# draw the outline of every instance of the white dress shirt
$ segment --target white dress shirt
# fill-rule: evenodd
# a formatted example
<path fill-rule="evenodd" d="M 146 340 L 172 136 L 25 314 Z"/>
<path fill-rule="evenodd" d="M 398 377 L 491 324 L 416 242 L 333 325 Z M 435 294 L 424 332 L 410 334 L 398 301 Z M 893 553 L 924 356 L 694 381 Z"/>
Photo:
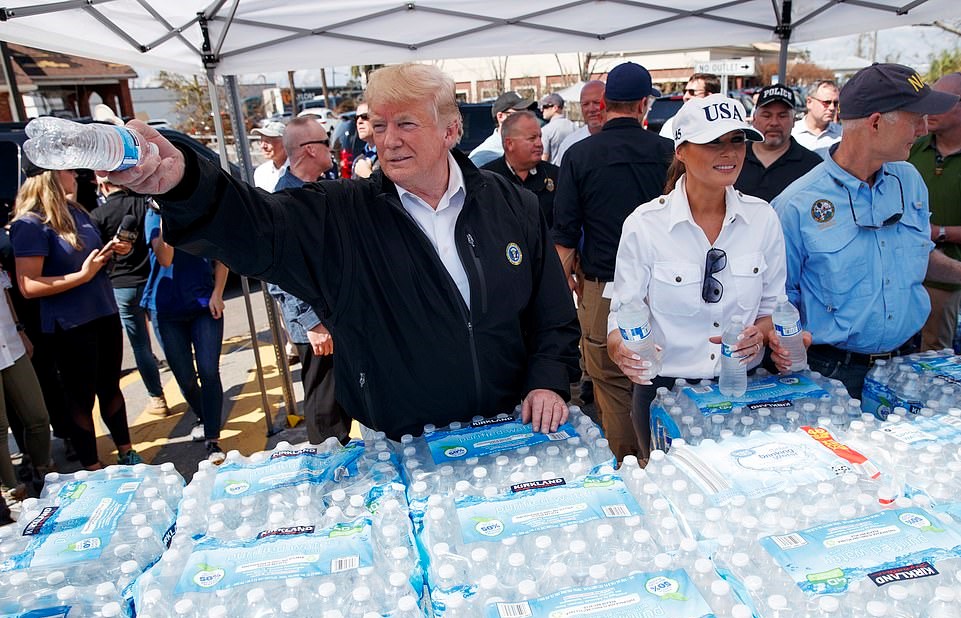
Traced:
<path fill-rule="evenodd" d="M 820 151 L 828 148 L 842 139 L 842 127 L 839 123 L 831 122 L 823 132 L 816 134 L 808 128 L 804 118 L 796 122 L 792 131 L 792 135 L 799 144 L 813 151 Z"/>
<path fill-rule="evenodd" d="M 278 181 L 285 173 L 289 165 L 289 161 L 285 161 L 279 169 L 275 167 L 273 161 L 267 160 L 256 168 L 254 172 L 254 185 L 259 188 L 272 193 L 274 190 Z"/>
<path fill-rule="evenodd" d="M 463 208 L 466 196 L 463 174 L 452 155 L 448 152 L 449 174 L 448 186 L 436 209 L 417 196 L 396 184 L 396 188 L 403 207 L 429 239 L 468 307 L 470 307 L 470 289 L 466 271 L 457 251 L 454 234 L 456 221 Z"/>
<path fill-rule="evenodd" d="M 617 313 L 620 308 L 636 304 L 648 305 L 651 313 L 651 324 L 656 340 L 664 348 L 661 376 L 699 379 L 718 376 L 720 365 L 720 345 L 709 343 L 709 337 L 720 336 L 734 316 L 741 316 L 749 326 L 760 316 L 772 315 L 778 294 L 784 294 L 786 272 L 784 239 L 778 217 L 767 202 L 741 193 L 732 187 L 726 189 L 726 213 L 718 239 L 711 245 L 691 214 L 683 176 L 671 193 L 639 206 L 625 221 L 617 254 L 608 332 L 617 330 Z M 707 251 L 714 246 L 727 254 L 727 266 L 713 275 L 724 287 L 719 303 L 705 303 L 701 295 Z"/>
<path fill-rule="evenodd" d="M 20 358 L 26 354 L 26 350 L 19 332 L 17 330 L 8 301 L 3 297 L 0 301 L 0 370 L 10 367 Z M 0 294 L 4 294 L 4 291 L 12 287 L 8 274 L 0 269 Z M 5 435 L 2 439 L 6 439 Z"/>

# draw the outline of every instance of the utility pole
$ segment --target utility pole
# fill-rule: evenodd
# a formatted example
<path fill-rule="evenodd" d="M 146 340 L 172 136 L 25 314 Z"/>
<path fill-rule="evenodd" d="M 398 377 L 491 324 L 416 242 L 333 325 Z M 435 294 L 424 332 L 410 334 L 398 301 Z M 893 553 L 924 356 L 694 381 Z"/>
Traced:
<path fill-rule="evenodd" d="M 328 87 L 325 68 L 321 68 L 320 71 L 321 84 L 322 88 L 322 93 L 324 101 L 324 106 L 329 109 L 333 108 L 330 101 Z"/>
<path fill-rule="evenodd" d="M 292 117 L 296 117 L 299 110 L 298 102 L 296 92 L 294 73 L 296 72 L 292 71 L 288 71 L 288 78 L 289 86 L 291 93 L 291 105 Z"/>

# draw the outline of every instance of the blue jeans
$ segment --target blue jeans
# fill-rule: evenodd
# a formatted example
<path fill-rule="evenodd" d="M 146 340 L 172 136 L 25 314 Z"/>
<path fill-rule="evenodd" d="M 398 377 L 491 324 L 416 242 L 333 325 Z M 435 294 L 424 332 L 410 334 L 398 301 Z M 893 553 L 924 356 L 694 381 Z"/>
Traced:
<path fill-rule="evenodd" d="M 219 370 L 219 360 L 222 346 L 224 319 L 214 319 L 208 311 L 202 311 L 192 316 L 174 317 L 155 317 L 161 336 L 168 364 L 187 403 L 203 423 L 206 439 L 217 439 L 220 433 L 224 395 Z"/>
<path fill-rule="evenodd" d="M 123 327 L 133 352 L 138 370 L 146 389 L 151 396 L 158 397 L 163 395 L 163 390 L 156 358 L 153 353 L 146 322 L 146 311 L 139 305 L 143 294 L 143 285 L 135 287 L 121 288 L 115 288 L 114 293 Z"/>

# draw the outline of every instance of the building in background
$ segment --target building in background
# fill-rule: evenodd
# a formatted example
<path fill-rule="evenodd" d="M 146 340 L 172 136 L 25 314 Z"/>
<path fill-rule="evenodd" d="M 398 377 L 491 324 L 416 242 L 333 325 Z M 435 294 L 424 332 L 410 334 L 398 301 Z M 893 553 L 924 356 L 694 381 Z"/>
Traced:
<path fill-rule="evenodd" d="M 136 72 L 127 65 L 40 50 L 20 45 L 8 44 L 8 49 L 14 75 L 23 100 L 26 116 L 53 115 L 65 117 L 82 117 L 91 115 L 91 110 L 97 103 L 104 103 L 121 116 L 132 116 L 134 112 L 128 81 L 137 77 Z M 10 105 L 9 88 L 0 75 L 0 87 L 6 96 L 0 97 L 0 121 L 13 121 Z"/>

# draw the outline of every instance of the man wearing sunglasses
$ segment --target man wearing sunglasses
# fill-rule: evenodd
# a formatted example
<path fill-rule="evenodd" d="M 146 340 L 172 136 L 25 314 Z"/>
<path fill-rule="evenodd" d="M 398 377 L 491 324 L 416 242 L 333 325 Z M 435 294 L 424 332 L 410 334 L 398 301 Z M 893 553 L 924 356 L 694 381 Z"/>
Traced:
<path fill-rule="evenodd" d="M 841 140 L 842 132 L 842 125 L 836 122 L 839 104 L 839 91 L 835 82 L 828 80 L 823 80 L 815 83 L 810 90 L 806 100 L 807 112 L 802 121 L 796 124 L 792 131 L 792 135 L 798 143 L 810 150 L 815 151 L 827 148 Z"/>
<path fill-rule="evenodd" d="M 267 291 L 278 301 L 289 338 L 296 347 L 301 363 L 301 379 L 304 390 L 304 416 L 309 441 L 317 445 L 333 435 L 345 444 L 349 439 L 350 419 L 335 399 L 335 388 L 333 366 L 333 339 L 310 304 L 298 298 L 272 283 L 267 283 Z M 287 154 L 289 167 L 276 186 L 276 192 L 303 187 L 304 183 L 320 181 L 333 166 L 327 133 L 313 115 L 293 119 L 287 127 L 284 137 L 284 148 Z"/>
<path fill-rule="evenodd" d="M 708 73 L 693 73 L 682 92 L 684 103 L 694 98 L 705 98 L 713 94 L 721 93 L 721 86 L 720 77 L 716 75 Z M 663 137 L 672 140 L 675 138 L 674 131 L 674 117 L 667 120 L 662 127 L 659 134 Z"/>
<path fill-rule="evenodd" d="M 958 102 L 958 96 L 932 90 L 912 68 L 895 64 L 873 64 L 854 75 L 840 92 L 844 139 L 832 149 L 825 161 L 787 188 L 773 202 L 784 231 L 787 260 L 787 294 L 800 311 L 803 325 L 814 337 L 807 356 L 811 369 L 843 382 L 853 398 L 861 398 L 864 377 L 876 359 L 887 359 L 912 349 L 912 341 L 928 316 L 931 304 L 922 283 L 926 276 L 936 281 L 961 282 L 961 264 L 934 250 L 930 235 L 928 192 L 918 171 L 905 161 L 915 140 L 926 133 L 926 115 L 943 113 Z"/>

